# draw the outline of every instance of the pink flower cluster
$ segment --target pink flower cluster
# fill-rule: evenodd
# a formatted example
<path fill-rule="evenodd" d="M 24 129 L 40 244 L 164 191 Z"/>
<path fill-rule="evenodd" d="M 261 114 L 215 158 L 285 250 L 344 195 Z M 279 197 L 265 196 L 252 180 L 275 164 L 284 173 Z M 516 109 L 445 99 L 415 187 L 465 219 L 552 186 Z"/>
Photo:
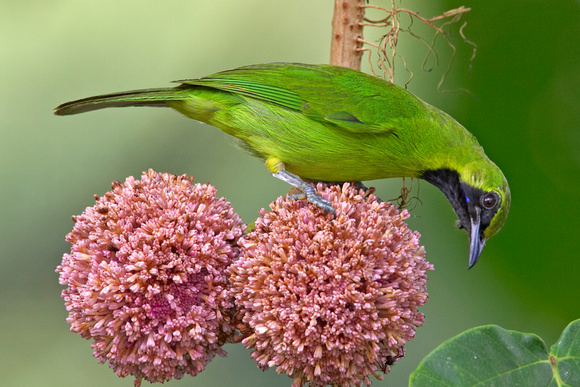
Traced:
<path fill-rule="evenodd" d="M 68 286 L 62 292 L 72 330 L 92 342 L 95 357 L 112 368 L 121 377 L 134 375 L 136 387 L 143 381 L 162 382 L 188 374 L 195 376 L 217 355 L 226 355 L 221 345 L 241 339 L 261 368 L 275 367 L 295 380 L 292 386 L 371 385 L 370 375 L 383 379 L 379 372 L 388 373 L 392 364 L 404 355 L 404 346 L 425 319 L 416 309 L 427 301 L 426 271 L 434 269 L 424 258 L 425 252 L 419 243 L 419 234 L 410 230 L 404 221 L 410 215 L 350 185 L 317 186 L 318 194 L 332 202 L 336 217 L 305 201 L 280 198 L 270 205 L 271 212 L 261 211 L 254 230 L 247 235 L 242 221 L 224 198 L 217 199 L 215 187 L 193 183 L 191 177 L 157 173 L 149 169 L 138 181 L 131 177 L 123 183 L 114 182 L 112 189 L 79 216 L 72 217 L 76 224 L 66 240 L 73 246 L 57 268 L 61 284 Z"/>
<path fill-rule="evenodd" d="M 112 191 L 97 199 L 95 205 L 86 209 L 82 215 L 73 217 L 75 226 L 65 239 L 72 244 L 71 254 L 65 254 L 57 271 L 60 275 L 60 283 L 68 286 L 62 293 L 69 315 L 67 319 L 73 332 L 93 341 L 94 356 L 102 363 L 107 362 L 121 378 L 131 374 L 136 377 L 135 385 L 139 386 L 142 379 L 152 382 L 161 382 L 188 374 L 197 375 L 216 354 L 225 355 L 222 344 L 232 341 L 235 330 L 231 320 L 234 303 L 228 291 L 227 269 L 239 253 L 238 241 L 244 234 L 245 226 L 226 200 L 216 198 L 216 189 L 210 185 L 192 184 L 190 177 L 156 173 L 150 169 L 139 181 L 129 177 L 124 184 L 114 182 Z"/>
<path fill-rule="evenodd" d="M 389 372 L 389 365 L 404 355 L 404 343 L 414 337 L 416 327 L 421 326 L 425 316 L 416 309 L 427 301 L 425 272 L 434 268 L 424 259 L 425 251 L 419 244 L 419 234 L 409 230 L 404 221 L 409 216 L 406 210 L 401 212 L 388 203 L 379 203 L 374 195 L 368 197 L 349 185 L 325 187 L 319 184 L 316 191 L 323 197 L 330 200 L 336 211 L 336 218 L 303 201 L 280 198 L 270 205 L 271 212 L 261 211 L 254 230 L 242 241 L 242 257 L 230 267 L 232 290 L 235 295 L 240 330 L 245 337 L 242 344 L 254 350 L 251 355 L 262 369 L 276 366 L 278 371 L 294 378 L 293 386 L 303 386 L 307 381 L 311 386 L 371 384 L 370 375 L 382 378 L 376 371 Z"/>

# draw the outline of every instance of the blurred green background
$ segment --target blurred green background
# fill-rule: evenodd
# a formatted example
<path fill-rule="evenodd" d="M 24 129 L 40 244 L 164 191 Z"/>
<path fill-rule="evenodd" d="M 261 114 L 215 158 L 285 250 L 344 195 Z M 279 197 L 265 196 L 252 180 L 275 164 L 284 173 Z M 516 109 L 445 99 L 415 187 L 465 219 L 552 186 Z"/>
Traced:
<path fill-rule="evenodd" d="M 107 192 L 112 182 L 154 167 L 156 171 L 193 174 L 198 182 L 212 182 L 249 224 L 256 218 L 257 211 L 289 188 L 271 177 L 262 163 L 232 146 L 233 141 L 217 129 L 189 120 L 167 109 L 114 109 L 65 118 L 52 116 L 54 106 L 69 100 L 107 92 L 167 85 L 170 80 L 198 77 L 245 64 L 281 61 L 328 63 L 332 0 L 261 1 L 257 0 L 166 1 L 142 0 L 138 1 L 4 0 L 0 1 L 0 157 L 1 161 L 0 372 L 2 386 L 132 386 L 132 378 L 118 379 L 108 367 L 97 364 L 87 341 L 69 331 L 55 268 L 70 247 L 63 238 L 74 226 L 70 218 L 94 202 L 92 195 Z M 402 1 L 401 7 L 414 9 L 428 17 L 461 5 L 472 7 L 464 33 L 479 46 L 471 71 L 467 71 L 471 47 L 454 34 L 458 54 L 443 89 L 468 88 L 477 98 L 462 92 L 438 92 L 437 85 L 452 52 L 443 44 L 438 46 L 441 64 L 430 72 L 420 71 L 426 47 L 415 39 L 401 35 L 400 48 L 415 75 L 408 88 L 423 99 L 447 111 L 475 134 L 490 156 L 503 170 L 510 183 L 513 199 L 511 214 L 503 231 L 489 242 L 477 267 L 467 272 L 468 237 L 454 227 L 455 214 L 442 194 L 426 183 L 421 183 L 421 204 L 414 209 L 410 225 L 421 232 L 428 258 L 437 268 L 429 277 L 430 300 L 423 309 L 427 321 L 407 347 L 407 355 L 379 385 L 404 386 L 420 359 L 440 343 L 468 328 L 485 324 L 500 324 L 503 328 L 538 333 L 550 346 L 569 321 L 580 317 L 580 261 L 578 256 L 580 180 L 580 3 L 576 1 L 465 0 L 428 2 Z M 198 377 L 169 382 L 169 386 L 290 385 L 291 380 L 270 370 L 262 374 L 242 346 L 227 346 L 228 358 L 217 358 Z M 397 197 L 402 180 L 373 182 L 381 198 Z M 400 66 L 398 83 L 405 83 L 406 75 Z M 368 32 L 368 39 L 376 39 L 378 32 Z"/>

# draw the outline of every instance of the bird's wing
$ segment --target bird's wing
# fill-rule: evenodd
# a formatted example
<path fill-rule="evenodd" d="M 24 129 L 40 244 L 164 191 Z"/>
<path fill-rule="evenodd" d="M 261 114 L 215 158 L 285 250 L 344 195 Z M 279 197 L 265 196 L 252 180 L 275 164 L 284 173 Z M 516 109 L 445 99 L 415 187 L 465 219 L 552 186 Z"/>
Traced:
<path fill-rule="evenodd" d="M 249 66 L 222 72 L 199 79 L 176 81 L 186 85 L 210 87 L 270 102 L 295 111 L 300 111 L 311 119 L 334 124 L 342 129 L 354 132 L 375 133 L 393 133 L 404 124 L 406 118 L 423 112 L 424 108 L 419 100 L 411 94 L 397 86 L 375 77 L 352 70 L 336 66 L 291 64 L 272 64 Z"/>

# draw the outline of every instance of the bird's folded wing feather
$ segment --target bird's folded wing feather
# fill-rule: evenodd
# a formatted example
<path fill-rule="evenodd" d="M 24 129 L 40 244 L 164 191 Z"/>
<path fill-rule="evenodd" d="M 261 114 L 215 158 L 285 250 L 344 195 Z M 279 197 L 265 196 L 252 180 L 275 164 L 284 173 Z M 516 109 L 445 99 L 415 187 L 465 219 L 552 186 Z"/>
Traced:
<path fill-rule="evenodd" d="M 278 64 L 269 64 L 243 67 L 222 72 L 199 79 L 176 81 L 186 85 L 209 87 L 258 99 L 282 106 L 288 109 L 301 112 L 311 119 L 334 124 L 340 128 L 353 132 L 370 133 L 395 133 L 404 123 L 406 118 L 423 112 L 424 108 L 416 97 L 395 85 L 386 82 L 378 78 L 367 75 L 361 77 L 361 73 L 349 69 L 320 65 Z"/>

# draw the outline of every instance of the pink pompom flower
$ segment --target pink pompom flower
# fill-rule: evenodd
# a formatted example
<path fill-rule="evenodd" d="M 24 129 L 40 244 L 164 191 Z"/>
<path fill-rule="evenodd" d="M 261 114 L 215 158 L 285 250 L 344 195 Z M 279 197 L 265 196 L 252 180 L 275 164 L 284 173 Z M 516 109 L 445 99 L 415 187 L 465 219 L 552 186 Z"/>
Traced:
<path fill-rule="evenodd" d="M 235 329 L 232 324 L 233 300 L 228 291 L 227 267 L 239 256 L 238 243 L 244 234 L 245 226 L 226 200 L 216 197 L 216 189 L 210 185 L 192 184 L 192 177 L 157 173 L 150 169 L 137 180 L 130 176 L 124 183 L 114 182 L 111 191 L 96 199 L 95 205 L 86 209 L 82 215 L 73 217 L 75 226 L 65 239 L 73 245 L 70 254 L 64 254 L 62 262 L 57 268 L 60 283 L 67 286 L 62 293 L 69 314 L 67 319 L 73 332 L 93 341 L 94 356 L 102 363 L 106 362 L 121 377 L 136 376 L 135 385 L 139 386 L 142 379 L 152 382 L 161 382 L 187 374 L 197 375 L 215 355 L 226 355 L 221 345 L 232 341 Z"/>
<path fill-rule="evenodd" d="M 392 363 L 403 356 L 405 342 L 415 337 L 415 329 L 423 324 L 424 316 L 416 309 L 427 301 L 426 271 L 434 269 L 424 258 L 425 252 L 419 241 L 419 233 L 410 230 L 404 221 L 409 215 L 405 209 L 401 212 L 387 202 L 380 203 L 374 195 L 369 196 L 349 185 L 326 187 L 319 183 L 317 190 L 321 196 L 331 201 L 336 213 L 335 217 L 304 201 L 280 198 L 270 205 L 271 212 L 261 211 L 254 230 L 240 243 L 242 247 L 241 257 L 230 267 L 232 290 L 236 298 L 237 318 L 245 346 L 254 350 L 251 355 L 262 369 L 273 367 L 294 379 L 293 386 L 302 386 L 308 382 L 310 386 L 371 384 L 370 375 L 383 379 L 377 371 L 388 373 Z"/>

